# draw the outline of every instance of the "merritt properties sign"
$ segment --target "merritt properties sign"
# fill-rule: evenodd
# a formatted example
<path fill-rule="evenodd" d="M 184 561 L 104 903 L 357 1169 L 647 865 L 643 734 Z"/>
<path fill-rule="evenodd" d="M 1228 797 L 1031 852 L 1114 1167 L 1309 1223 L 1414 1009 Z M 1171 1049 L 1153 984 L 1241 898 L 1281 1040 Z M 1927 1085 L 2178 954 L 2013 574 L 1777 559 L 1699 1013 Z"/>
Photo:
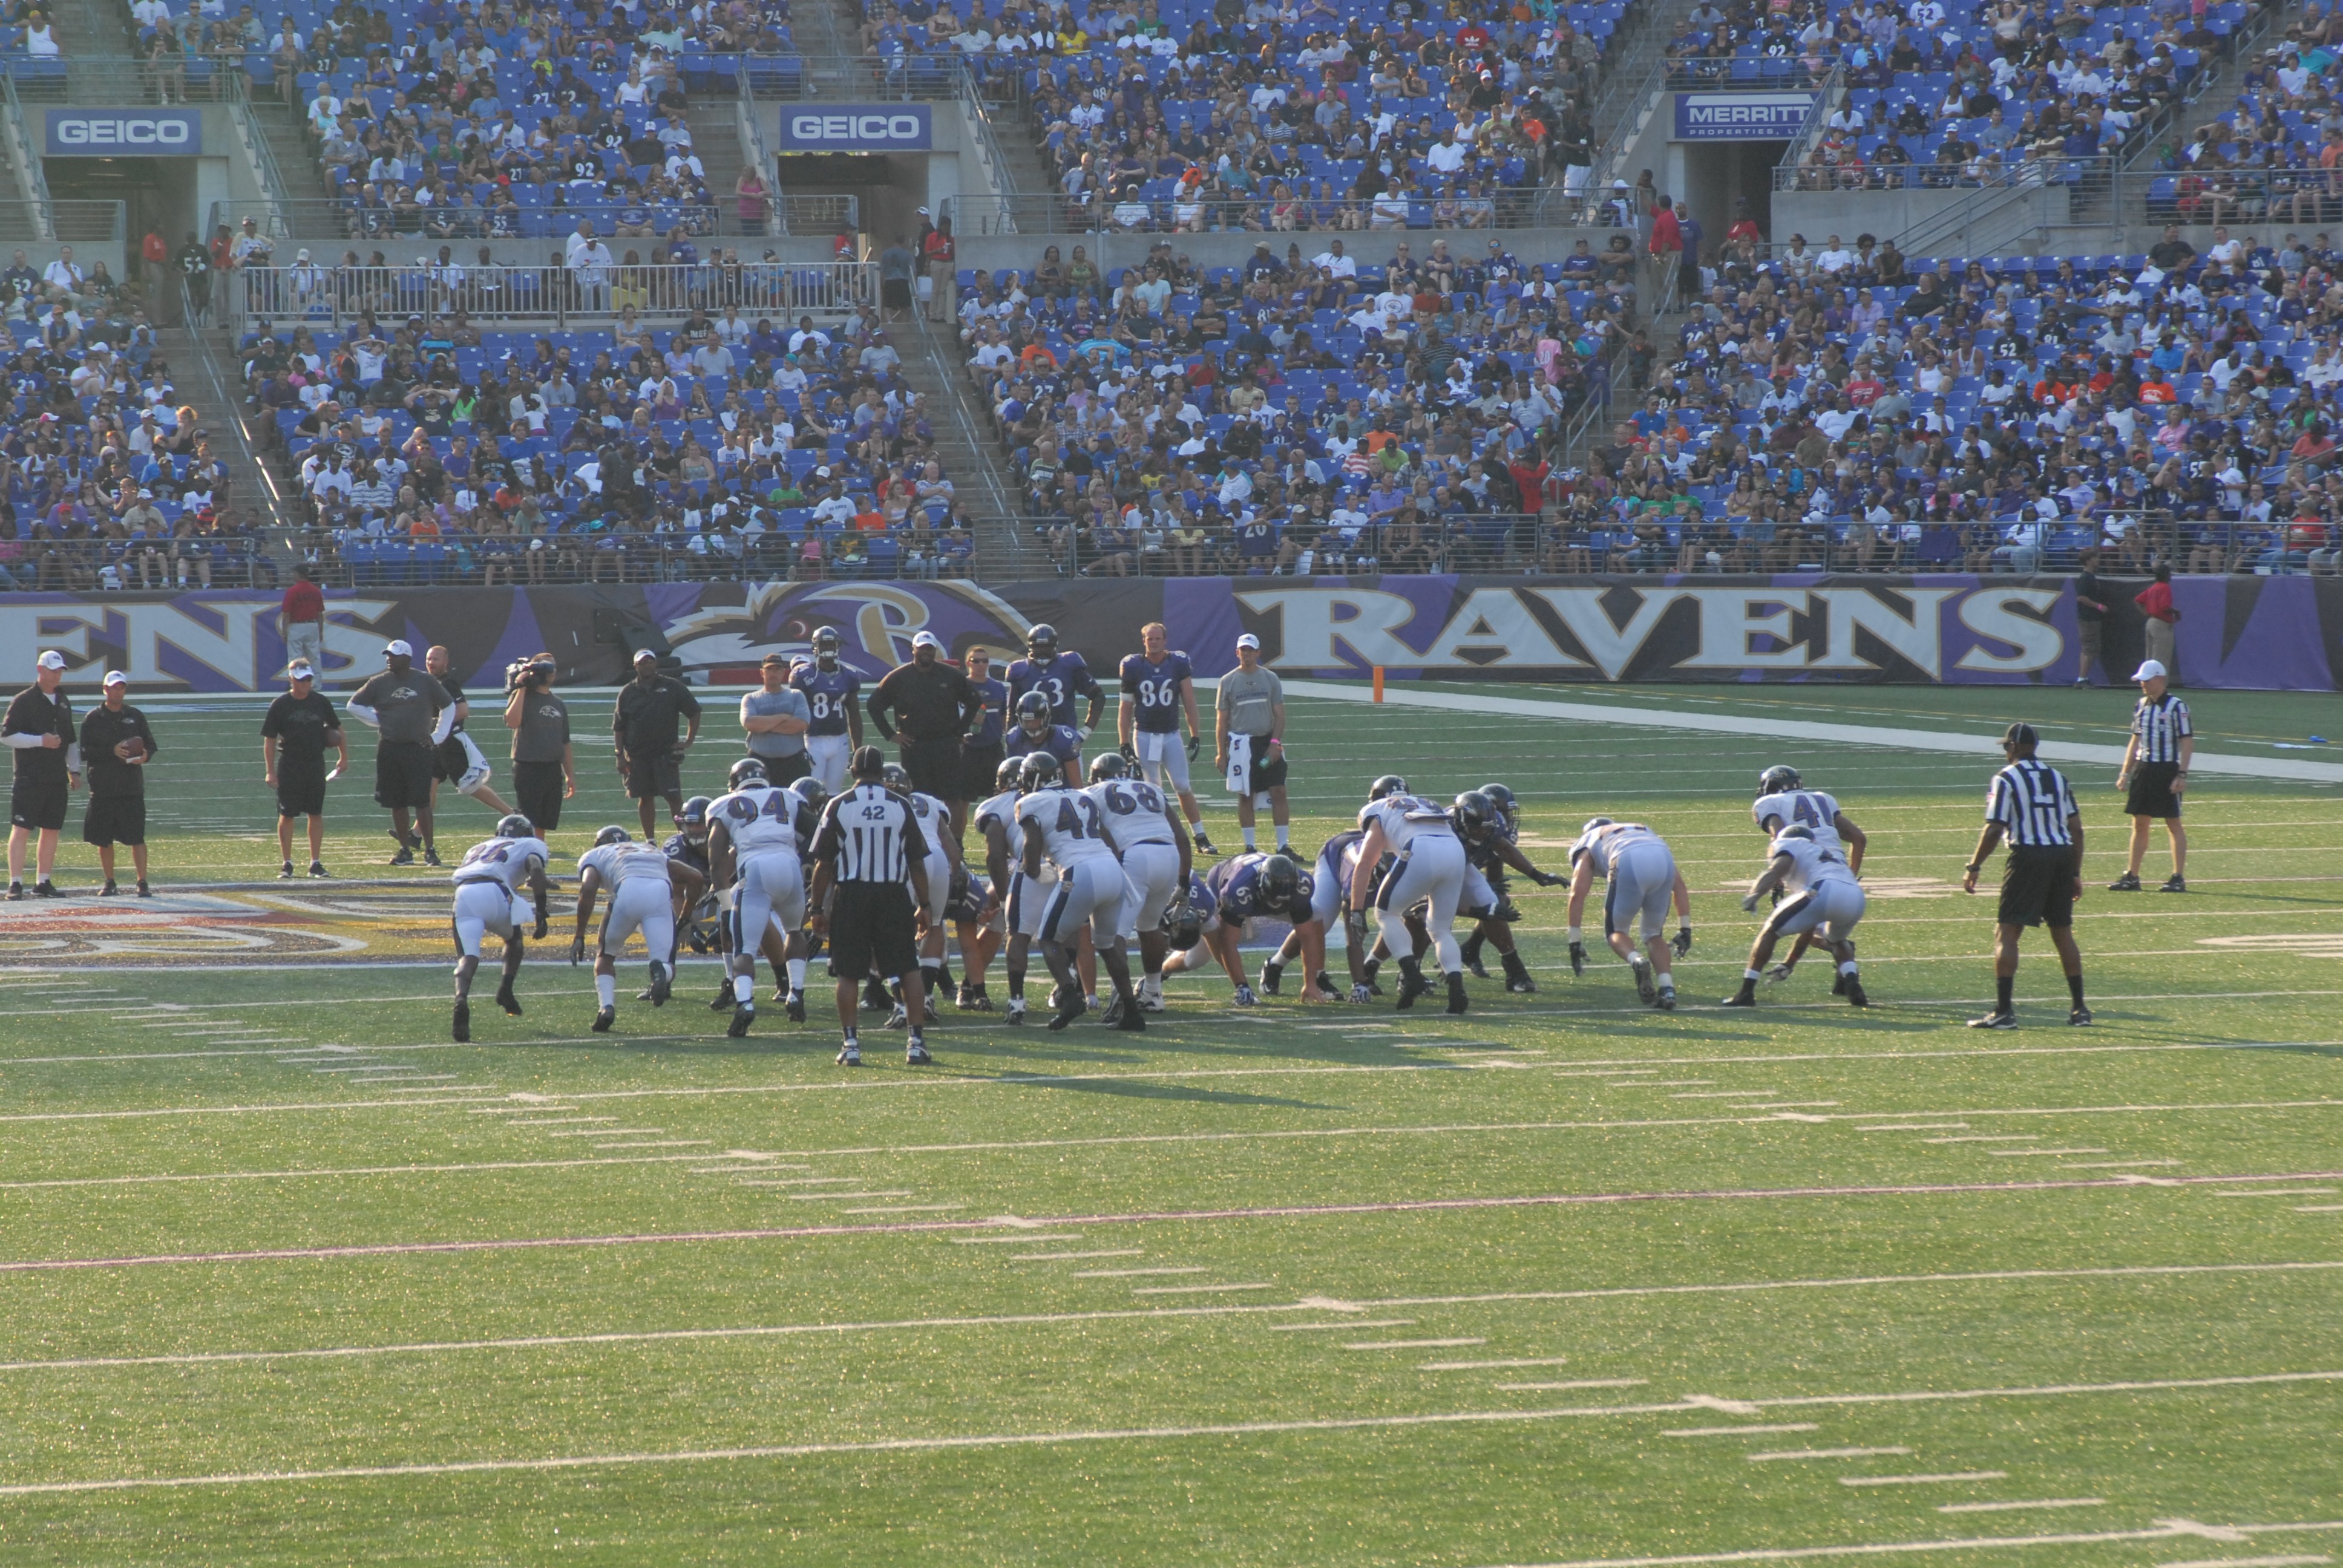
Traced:
<path fill-rule="evenodd" d="M 1674 140 L 1779 140 L 1794 138 L 1802 133 L 1815 106 L 1815 95 L 1808 92 L 1767 92 L 1760 93 L 1682 93 L 1676 95 Z"/>

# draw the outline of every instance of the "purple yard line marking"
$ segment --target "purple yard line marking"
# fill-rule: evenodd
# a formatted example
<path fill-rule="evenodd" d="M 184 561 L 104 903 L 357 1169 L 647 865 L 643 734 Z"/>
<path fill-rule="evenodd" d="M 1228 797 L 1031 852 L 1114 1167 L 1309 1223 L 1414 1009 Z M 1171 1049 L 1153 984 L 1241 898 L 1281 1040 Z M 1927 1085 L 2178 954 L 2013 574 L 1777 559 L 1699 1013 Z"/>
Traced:
<path fill-rule="evenodd" d="M 1294 1205 L 1209 1211 L 1172 1211 L 1068 1216 L 1021 1221 L 1027 1226 L 1134 1224 L 1616 1204 L 1654 1201 L 1736 1201 L 2097 1190 L 2137 1187 L 2147 1179 L 2117 1178 L 2026 1181 L 1572 1194 L 1398 1201 L 1325 1205 Z M 186 1263 L 218 1263 L 643 1245 L 666 1243 L 778 1240 L 891 1233 L 996 1229 L 1007 1221 L 996 1218 L 845 1225 L 839 1224 L 579 1236 L 359 1244 L 321 1247 L 0 1261 L 0 1273 Z M 2173 1186 L 2343 1177 L 2342 1171 L 2157 1178 Z M 907 1191 L 803 1195 L 821 1200 L 910 1195 Z"/>
<path fill-rule="evenodd" d="M 1884 1555 L 2099 1543 L 2132 1541 L 2164 1541 L 2204 1537 L 2206 1527 L 2183 1521 L 2169 1521 L 2147 1529 L 2100 1532 L 1773 1548 L 1654 1556 L 1602 1558 L 1506 1565 L 1510 1568 L 1688 1568 L 1692 1565 L 1791 1561 L 1833 1557 Z M 2231 1537 L 2277 1532 L 2310 1532 L 2343 1530 L 2343 1521 L 2330 1522 L 2239 1525 L 2229 1527 Z"/>

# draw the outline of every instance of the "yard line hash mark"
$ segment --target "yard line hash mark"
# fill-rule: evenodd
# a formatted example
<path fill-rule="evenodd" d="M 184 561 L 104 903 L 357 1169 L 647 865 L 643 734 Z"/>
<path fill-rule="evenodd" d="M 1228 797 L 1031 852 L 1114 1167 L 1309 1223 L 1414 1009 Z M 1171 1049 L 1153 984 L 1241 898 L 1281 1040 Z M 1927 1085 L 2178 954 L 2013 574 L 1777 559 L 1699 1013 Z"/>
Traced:
<path fill-rule="evenodd" d="M 1866 1487 L 1915 1484 L 1956 1483 L 2006 1479 L 2006 1472 L 1996 1470 L 1962 1473 L 1948 1473 L 1839 1478 L 1839 1484 L 1849 1487 Z"/>

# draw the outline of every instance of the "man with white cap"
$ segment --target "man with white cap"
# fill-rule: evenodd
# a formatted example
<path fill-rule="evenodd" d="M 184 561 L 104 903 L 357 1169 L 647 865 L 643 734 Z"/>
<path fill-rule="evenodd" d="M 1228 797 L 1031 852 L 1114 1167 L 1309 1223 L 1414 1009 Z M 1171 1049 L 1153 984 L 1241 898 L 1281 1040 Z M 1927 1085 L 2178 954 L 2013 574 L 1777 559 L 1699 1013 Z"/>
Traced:
<path fill-rule="evenodd" d="M 2168 671 L 2163 662 L 2148 658 L 2138 667 L 2133 678 L 2142 690 L 2116 786 L 2127 790 L 2127 811 L 2131 819 L 2127 871 L 2109 887 L 2114 891 L 2140 891 L 2140 871 L 2148 844 L 2151 820 L 2162 820 L 2171 845 L 2172 875 L 2157 890 L 2168 893 L 2185 893 L 2186 834 L 2181 822 L 2182 802 L 2194 748 L 2193 724 L 2187 704 L 2169 691 Z"/>
<path fill-rule="evenodd" d="M 1232 790 L 1238 795 L 1237 814 L 1245 851 L 1256 850 L 1255 810 L 1264 800 L 1272 809 L 1278 851 L 1290 849 L 1289 809 L 1286 790 L 1287 765 L 1282 740 L 1285 713 L 1280 678 L 1261 665 L 1261 640 L 1250 631 L 1240 636 L 1236 643 L 1237 669 L 1221 678 L 1216 701 L 1215 765 L 1230 777 Z"/>
<path fill-rule="evenodd" d="M 151 897 L 146 835 L 145 768 L 159 747 L 145 714 L 126 702 L 127 676 L 118 669 L 106 672 L 102 684 L 103 702 L 82 720 L 78 740 L 87 771 L 90 796 L 83 832 L 84 841 L 96 847 L 105 879 L 100 896 L 116 896 L 116 845 L 126 845 L 132 851 L 137 897 Z"/>
<path fill-rule="evenodd" d="M 307 875 L 317 879 L 328 875 L 322 862 L 325 789 L 346 770 L 349 762 L 347 735 L 338 724 L 329 699 L 315 690 L 315 670 L 307 659 L 295 658 L 288 670 L 289 690 L 273 700 L 261 726 L 266 781 L 276 792 L 278 809 L 277 832 L 282 859 L 279 879 L 294 877 L 292 838 L 294 818 L 307 817 L 310 857 Z M 337 762 L 330 772 L 324 767 L 324 752 L 329 746 L 338 751 Z"/>
<path fill-rule="evenodd" d="M 15 694 L 0 723 L 0 741 L 15 753 L 8 854 L 8 900 L 25 898 L 22 879 L 26 840 L 37 833 L 35 896 L 50 898 L 61 897 L 51 879 L 69 790 L 80 788 L 80 749 L 70 702 L 61 689 L 66 659 L 54 648 L 38 655 L 35 684 Z"/>
<path fill-rule="evenodd" d="M 391 834 L 400 846 L 389 863 L 394 866 L 414 865 L 414 849 L 423 848 L 426 865 L 438 867 L 431 808 L 436 748 L 451 734 L 456 714 L 453 699 L 433 677 L 414 668 L 411 645 L 397 638 L 385 648 L 387 668 L 366 682 L 347 702 L 348 714 L 379 730 L 375 800 L 392 813 Z M 414 832 L 407 824 L 410 811 L 416 820 Z"/>

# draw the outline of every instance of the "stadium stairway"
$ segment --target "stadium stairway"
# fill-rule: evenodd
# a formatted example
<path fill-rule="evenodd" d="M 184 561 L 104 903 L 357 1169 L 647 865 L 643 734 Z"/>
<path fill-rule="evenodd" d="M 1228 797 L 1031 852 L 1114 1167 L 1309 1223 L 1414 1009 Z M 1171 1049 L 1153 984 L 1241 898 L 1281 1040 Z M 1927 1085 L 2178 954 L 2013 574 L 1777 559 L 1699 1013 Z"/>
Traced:
<path fill-rule="evenodd" d="M 261 519 L 274 539 L 281 530 L 293 526 L 295 519 L 274 514 L 270 486 L 237 434 L 239 426 L 249 435 L 256 427 L 245 420 L 235 378 L 234 342 L 226 328 L 193 328 L 183 323 L 157 328 L 157 345 L 169 365 L 180 400 L 196 407 L 203 427 L 210 433 L 212 451 L 227 465 L 232 478 L 227 504 Z"/>
<path fill-rule="evenodd" d="M 133 54 L 135 33 L 123 8 L 108 0 L 96 4 L 53 5 L 47 9 L 65 57 L 121 56 Z"/>
<path fill-rule="evenodd" d="M 283 195 L 292 203 L 319 205 L 297 209 L 320 213 L 335 196 L 323 178 L 316 152 L 309 144 L 298 107 L 286 104 L 275 88 L 256 88 L 248 97 L 251 116 L 266 140 L 284 186 Z M 321 265 L 338 260 L 338 252 L 317 256 Z M 278 259 L 281 265 L 291 265 L 291 254 L 280 253 Z"/>
<path fill-rule="evenodd" d="M 739 226 L 734 188 L 744 162 L 734 99 L 727 95 L 707 103 L 692 102 L 687 111 L 686 122 L 692 136 L 692 150 L 701 160 L 709 190 L 717 200 L 719 236 L 739 234 Z M 744 256 L 745 261 L 757 259 L 753 252 Z"/>
<path fill-rule="evenodd" d="M 1038 546 L 1012 519 L 1023 510 L 1022 486 L 1005 467 L 1005 457 L 989 433 L 986 412 L 977 407 L 968 377 L 958 362 L 959 344 L 950 324 L 921 322 L 897 334 L 903 377 L 923 397 L 939 457 L 975 533 L 980 576 L 1004 577 L 1003 565 L 1037 551 Z"/>
<path fill-rule="evenodd" d="M 2240 43 L 2233 53 L 2208 55 L 2204 80 L 2196 96 L 2177 110 L 2170 124 L 2156 136 L 2143 137 L 2128 150 L 2122 166 L 2127 172 L 2156 169 L 2158 147 L 2168 144 L 2177 148 L 2185 144 L 2198 127 L 2218 121 L 2237 106 L 2247 65 L 2275 40 L 2283 40 L 2288 30 L 2302 21 L 2308 5 L 2294 2 L 2265 14 L 2263 25 Z M 2123 215 L 2119 221 L 2134 223 L 2141 220 L 2135 215 Z"/>

